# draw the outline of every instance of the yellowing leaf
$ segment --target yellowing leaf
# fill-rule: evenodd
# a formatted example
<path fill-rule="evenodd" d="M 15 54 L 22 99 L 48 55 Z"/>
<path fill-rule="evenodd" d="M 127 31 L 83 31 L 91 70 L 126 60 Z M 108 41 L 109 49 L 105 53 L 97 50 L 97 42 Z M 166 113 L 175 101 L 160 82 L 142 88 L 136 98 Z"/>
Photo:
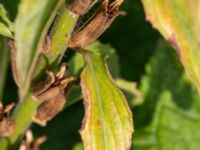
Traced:
<path fill-rule="evenodd" d="M 84 97 L 85 115 L 82 128 L 80 132 L 84 145 L 85 150 L 125 150 L 130 149 L 132 132 L 133 132 L 133 126 L 132 115 L 127 103 L 126 99 L 122 93 L 115 84 L 112 79 L 105 64 L 104 59 L 98 52 L 84 51 L 83 54 L 86 64 L 85 68 L 82 73 L 81 77 L 81 81 L 82 91 Z"/>
<path fill-rule="evenodd" d="M 185 68 L 187 74 L 193 82 L 198 88 L 200 91 L 200 49 L 200 45 L 198 39 L 199 39 L 199 35 L 196 31 L 196 26 L 198 23 L 198 18 L 197 20 L 197 24 L 195 24 L 194 17 L 195 14 L 198 14 L 199 9 L 192 9 L 193 11 L 192 12 L 190 8 L 194 8 L 194 4 L 197 4 L 197 1 L 193 0 L 189 1 L 190 0 L 153 0 L 155 1 L 149 0 L 142 0 L 145 10 L 147 19 L 152 23 L 154 27 L 160 31 L 163 36 L 167 39 L 176 50 L 180 57 L 181 61 Z M 198 15 L 195 16 L 198 17 Z"/>

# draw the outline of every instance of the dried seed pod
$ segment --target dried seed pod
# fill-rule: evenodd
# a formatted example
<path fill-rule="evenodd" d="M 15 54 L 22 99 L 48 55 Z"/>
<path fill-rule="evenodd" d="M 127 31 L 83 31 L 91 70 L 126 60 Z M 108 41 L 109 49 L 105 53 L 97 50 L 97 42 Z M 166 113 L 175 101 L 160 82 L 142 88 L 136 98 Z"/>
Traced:
<path fill-rule="evenodd" d="M 15 123 L 13 119 L 9 118 L 9 114 L 12 109 L 13 109 L 14 105 L 14 103 L 9 104 L 4 110 L 4 108 L 1 102 L 0 104 L 0 137 L 9 137 L 13 132 L 15 128 Z"/>
<path fill-rule="evenodd" d="M 105 31 L 111 24 L 115 19 L 117 16 L 121 15 L 125 15 L 125 12 L 121 11 L 119 11 L 119 6 L 121 5 L 122 1 L 116 1 L 109 5 L 107 1 L 105 1 L 102 6 L 95 14 L 89 23 L 79 31 L 74 31 L 71 36 L 68 42 L 68 46 L 72 48 L 83 48 L 95 41 L 101 34 L 105 32 Z"/>
<path fill-rule="evenodd" d="M 39 107 L 35 116 L 34 121 L 38 123 L 42 126 L 46 126 L 46 123 L 57 115 L 63 108 L 66 102 L 65 93 L 63 88 L 58 86 L 59 87 L 55 87 L 48 90 L 42 94 L 36 97 L 39 99 L 44 101 Z"/>
<path fill-rule="evenodd" d="M 47 137 L 46 139 L 46 136 L 42 136 L 38 138 L 35 140 L 33 138 L 33 134 L 31 130 L 27 130 L 29 131 L 26 131 L 25 136 L 25 138 L 22 142 L 19 148 L 19 150 L 39 150 L 39 146 L 46 141 Z"/>
<path fill-rule="evenodd" d="M 87 13 L 92 6 L 94 4 L 95 0 L 70 0 L 69 5 L 69 10 L 73 13 L 77 15 L 83 15 Z"/>
<path fill-rule="evenodd" d="M 61 69 L 61 70 L 55 77 L 53 73 L 48 73 L 52 76 L 51 78 L 50 85 L 48 82 L 46 87 L 46 85 L 44 85 L 45 88 L 43 89 L 39 88 L 38 91 L 35 92 L 34 95 L 37 99 L 41 100 L 42 104 L 40 105 L 34 118 L 34 121 L 41 125 L 41 126 L 45 126 L 47 122 L 56 116 L 63 108 L 66 102 L 66 95 L 69 90 L 70 89 L 73 82 L 77 80 L 75 77 L 66 77 L 66 69 L 64 65 Z M 40 83 L 40 87 L 42 87 L 41 85 Z"/>
<path fill-rule="evenodd" d="M 15 123 L 13 119 L 8 118 L 4 118 L 4 119 L 0 121 L 0 137 L 9 137 L 13 132 L 15 128 Z"/>

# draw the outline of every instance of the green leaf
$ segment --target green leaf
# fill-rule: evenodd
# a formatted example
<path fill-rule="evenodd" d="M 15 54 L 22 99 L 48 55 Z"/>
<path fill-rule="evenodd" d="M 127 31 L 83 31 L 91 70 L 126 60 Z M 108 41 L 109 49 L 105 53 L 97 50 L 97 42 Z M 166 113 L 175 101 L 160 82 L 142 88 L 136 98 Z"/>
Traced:
<path fill-rule="evenodd" d="M 7 46 L 7 40 L 5 38 L 1 37 L 0 38 L 0 101 L 2 101 L 2 99 L 4 91 L 4 86 L 6 78 L 8 66 L 9 60 L 9 50 Z"/>
<path fill-rule="evenodd" d="M 53 20 L 56 14 L 56 11 L 60 5 L 61 3 L 62 5 L 63 0 L 45 0 L 41 2 L 40 0 L 21 0 L 18 13 L 16 20 L 15 36 L 16 42 L 17 51 L 16 54 L 16 60 L 17 68 L 19 76 L 19 84 L 21 88 L 21 93 L 25 94 L 29 86 L 32 73 L 34 69 L 36 62 L 38 58 L 39 51 L 39 47 L 40 47 L 49 27 Z"/>
<path fill-rule="evenodd" d="M 133 146 L 133 150 L 195 150 L 200 146 L 199 142 L 200 138 L 200 96 L 194 87 L 192 86 L 187 77 L 184 73 L 181 65 L 177 59 L 173 50 L 164 42 L 160 42 L 158 47 L 155 53 L 150 60 L 146 67 L 146 74 L 142 79 L 140 88 L 144 96 L 145 102 L 140 106 L 135 108 L 134 112 L 135 116 L 136 124 L 136 131 L 134 135 Z"/>
<path fill-rule="evenodd" d="M 84 97 L 85 115 L 81 131 L 80 131 L 82 139 L 84 143 L 84 149 L 101 150 L 99 149 L 105 150 L 109 150 L 113 149 L 118 150 L 124 150 L 130 148 L 131 140 L 133 129 L 132 115 L 125 98 L 113 81 L 104 62 L 104 58 L 99 52 L 83 51 L 82 52 L 86 65 L 81 76 L 81 84 L 83 96 Z"/>
<path fill-rule="evenodd" d="M 198 88 L 200 91 L 200 58 L 200 53 L 199 49 L 200 47 L 199 40 L 199 36 L 198 15 L 197 16 L 200 7 L 198 5 L 198 9 L 190 9 L 199 3 L 198 1 L 191 0 L 193 1 L 185 0 L 156 0 L 152 2 L 152 0 L 142 0 L 145 10 L 146 14 L 146 18 L 152 23 L 155 28 L 159 30 L 166 40 L 170 42 L 172 46 L 176 49 L 179 56 L 185 68 L 187 74 L 193 82 Z M 198 28 L 198 33 L 194 33 L 197 31 Z M 196 16 L 194 20 L 194 15 Z"/>
<path fill-rule="evenodd" d="M 12 37 L 13 28 L 13 24 L 11 22 L 8 18 L 6 14 L 7 14 L 5 9 L 4 8 L 2 4 L 0 4 L 0 34 L 8 37 Z"/>

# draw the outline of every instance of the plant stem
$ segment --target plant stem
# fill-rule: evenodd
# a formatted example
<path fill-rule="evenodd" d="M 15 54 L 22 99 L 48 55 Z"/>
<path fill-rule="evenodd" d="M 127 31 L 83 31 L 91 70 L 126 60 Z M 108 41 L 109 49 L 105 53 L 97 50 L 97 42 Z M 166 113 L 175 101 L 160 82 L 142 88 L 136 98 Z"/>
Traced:
<path fill-rule="evenodd" d="M 45 55 L 42 55 L 45 57 L 41 57 L 44 59 L 40 59 L 39 64 L 36 71 L 34 75 L 36 80 L 42 76 L 39 75 L 43 75 L 45 72 L 48 64 L 48 69 L 52 69 L 56 68 L 65 51 L 67 47 L 67 41 L 69 40 L 71 32 L 72 32 L 78 18 L 78 16 L 75 16 L 75 17 L 71 15 L 69 10 L 65 7 L 67 6 L 63 6 L 60 10 L 50 33 L 50 47 Z"/>

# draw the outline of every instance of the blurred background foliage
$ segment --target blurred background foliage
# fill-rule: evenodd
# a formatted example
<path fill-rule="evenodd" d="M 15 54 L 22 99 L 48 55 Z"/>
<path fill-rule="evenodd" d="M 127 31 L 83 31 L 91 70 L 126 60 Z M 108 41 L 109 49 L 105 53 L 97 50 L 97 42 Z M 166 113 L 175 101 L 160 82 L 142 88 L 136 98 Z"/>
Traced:
<path fill-rule="evenodd" d="M 103 49 L 103 53 L 109 56 L 107 60 L 109 68 L 117 83 L 126 96 L 134 115 L 135 132 L 133 138 L 132 149 L 137 150 L 163 149 L 170 150 L 197 150 L 200 146 L 199 142 L 200 138 L 200 97 L 197 93 L 195 87 L 191 85 L 184 73 L 182 67 L 174 50 L 165 42 L 157 31 L 153 29 L 151 25 L 145 21 L 144 11 L 140 0 L 126 0 L 121 8 L 129 13 L 124 17 L 119 17 L 105 33 L 100 37 L 100 41 L 92 45 L 96 50 Z M 41 147 L 42 150 L 53 150 L 57 149 L 78 150 L 83 150 L 80 137 L 78 130 L 80 129 L 84 111 L 79 87 L 75 87 L 70 96 L 67 108 L 49 123 L 47 127 L 43 128 L 33 124 L 33 131 L 36 137 L 42 135 L 47 135 L 48 139 Z M 17 88 L 12 78 L 11 67 L 3 66 L 4 70 L 0 70 L 0 80 L 5 82 L 5 86 L 3 96 L 4 103 L 7 104 L 11 101 L 17 101 Z M 70 73 L 74 75 L 78 75 L 83 64 L 79 55 L 75 55 L 69 50 L 66 54 L 64 61 L 68 60 L 71 72 Z M 0 0 L 8 12 L 9 17 L 13 20 L 16 16 L 18 0 Z M 3 52 L 5 40 L 1 37 L 0 54 L 0 62 L 5 57 L 7 58 L 8 53 Z M 71 99 L 76 99 L 78 102 L 72 105 Z M 4 83 L 0 81 L 0 89 Z M 7 74 L 5 79 L 4 72 Z"/>

